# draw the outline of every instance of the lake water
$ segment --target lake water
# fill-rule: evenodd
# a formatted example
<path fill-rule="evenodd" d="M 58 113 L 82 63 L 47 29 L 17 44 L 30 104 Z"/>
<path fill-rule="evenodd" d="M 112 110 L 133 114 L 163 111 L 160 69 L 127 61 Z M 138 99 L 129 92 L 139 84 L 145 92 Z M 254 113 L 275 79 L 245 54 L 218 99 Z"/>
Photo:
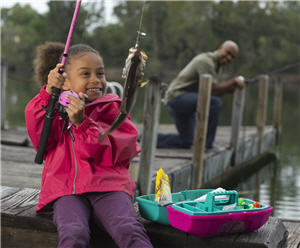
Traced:
<path fill-rule="evenodd" d="M 237 182 L 236 188 L 242 196 L 270 205 L 274 207 L 272 215 L 287 219 L 300 220 L 300 82 L 289 82 L 284 85 L 283 104 L 283 117 L 281 143 L 279 147 L 275 150 L 279 159 L 266 165 L 262 165 L 261 169 L 241 182 Z M 6 127 L 25 127 L 24 114 L 24 109 L 26 104 L 38 91 L 38 87 L 28 81 L 15 79 L 10 77 L 8 81 L 6 95 Z M 257 104 L 257 86 L 251 86 L 248 91 L 246 105 L 244 121 L 247 125 L 255 125 Z M 220 125 L 230 125 L 232 100 L 231 96 L 223 97 L 223 106 L 220 118 Z M 133 113 L 133 120 L 141 123 L 143 111 L 143 89 L 139 89 L 139 93 Z M 268 105 L 268 113 L 267 124 L 271 124 L 272 116 L 273 94 L 273 86 L 270 82 L 270 91 Z M 171 118 L 167 115 L 164 105 L 162 108 L 161 123 L 172 123 Z"/>

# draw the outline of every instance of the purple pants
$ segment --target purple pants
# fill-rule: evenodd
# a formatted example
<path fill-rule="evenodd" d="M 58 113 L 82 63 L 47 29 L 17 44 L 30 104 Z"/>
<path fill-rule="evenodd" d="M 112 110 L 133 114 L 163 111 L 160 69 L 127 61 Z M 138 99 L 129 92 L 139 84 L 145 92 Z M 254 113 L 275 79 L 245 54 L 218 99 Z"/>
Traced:
<path fill-rule="evenodd" d="M 130 248 L 144 248 L 153 247 L 147 235 L 143 225 L 139 222 L 130 196 L 123 192 L 96 193 L 88 193 L 80 195 L 72 195 L 64 196 L 55 201 L 54 206 L 54 213 L 53 220 L 58 232 L 58 247 L 62 248 L 79 247 L 89 247 L 90 237 L 90 221 L 91 217 L 99 227 L 107 231 L 108 233 L 119 247 Z"/>

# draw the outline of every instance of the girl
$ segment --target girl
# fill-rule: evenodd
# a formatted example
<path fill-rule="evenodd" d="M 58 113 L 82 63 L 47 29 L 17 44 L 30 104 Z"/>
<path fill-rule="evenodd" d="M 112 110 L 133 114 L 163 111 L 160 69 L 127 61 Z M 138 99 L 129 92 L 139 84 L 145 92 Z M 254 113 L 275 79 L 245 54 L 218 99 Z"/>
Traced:
<path fill-rule="evenodd" d="M 128 171 L 130 158 L 139 152 L 137 141 L 137 131 L 132 122 L 128 119 L 118 128 L 98 142 L 99 133 L 107 130 L 119 111 L 121 100 L 117 95 L 111 94 L 103 95 L 106 85 L 103 60 L 97 51 L 86 45 L 75 45 L 70 47 L 67 62 L 64 67 L 64 73 L 60 75 L 59 70 L 63 66 L 56 63 L 61 60 L 58 55 L 63 53 L 64 45 L 60 43 L 47 43 L 38 48 L 38 54 L 35 64 L 36 78 L 43 81 L 47 80 L 47 84 L 42 86 L 40 93 L 31 100 L 26 107 L 25 114 L 27 129 L 35 149 L 37 150 L 46 112 L 42 106 L 47 107 L 53 86 L 64 90 L 71 90 L 79 95 L 80 99 L 68 94 L 70 102 L 66 109 L 69 119 L 69 127 L 62 131 L 63 121 L 57 113 L 54 119 L 44 158 L 45 162 L 42 178 L 39 200 L 36 211 L 42 213 L 54 210 L 53 220 L 58 232 L 59 247 L 88 247 L 90 238 L 90 218 L 109 233 L 119 247 L 152 247 L 143 225 L 139 222 L 134 209 L 132 201 L 135 185 Z"/>

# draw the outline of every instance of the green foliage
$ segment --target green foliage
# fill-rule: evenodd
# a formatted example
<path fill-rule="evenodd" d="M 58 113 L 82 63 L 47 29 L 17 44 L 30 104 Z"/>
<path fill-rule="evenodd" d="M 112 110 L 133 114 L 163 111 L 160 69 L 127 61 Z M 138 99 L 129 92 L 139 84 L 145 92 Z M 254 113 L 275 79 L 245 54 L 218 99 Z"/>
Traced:
<path fill-rule="evenodd" d="M 154 75 L 162 77 L 163 81 L 169 82 L 175 74 L 189 62 L 192 57 L 199 53 L 217 49 L 221 42 L 227 39 L 235 40 L 239 44 L 240 50 L 239 55 L 232 65 L 225 71 L 229 74 L 239 74 L 250 77 L 299 61 L 300 55 L 300 1 L 268 1 L 264 2 L 250 1 L 145 1 L 141 31 L 147 33 L 147 37 L 140 37 L 140 45 L 146 52 L 149 58 L 146 69 L 146 77 Z M 12 86 L 13 82 L 9 82 L 8 91 L 20 90 L 30 97 L 34 95 L 38 89 L 34 83 L 30 84 L 28 80 L 33 82 L 33 68 L 32 63 L 36 55 L 36 47 L 46 41 L 66 41 L 75 6 L 75 1 L 48 1 L 49 11 L 42 15 L 28 5 L 15 4 L 12 8 L 1 8 L 1 27 L 2 33 L 1 52 L 1 61 L 8 65 L 9 69 L 8 76 L 18 78 L 18 85 Z M 103 17 L 105 8 L 104 1 L 98 1 L 83 3 L 80 10 L 73 36 L 72 43 L 88 43 L 98 50 L 103 57 L 106 67 L 123 67 L 129 48 L 135 45 L 137 33 L 139 27 L 144 1 L 119 1 L 113 10 L 118 22 L 106 24 Z M 22 84 L 22 79 L 27 81 Z"/>
<path fill-rule="evenodd" d="M 140 44 L 149 56 L 146 73 L 150 75 L 164 75 L 164 69 L 180 69 L 194 56 L 200 52 L 215 50 L 221 42 L 227 39 L 235 40 L 240 46 L 240 53 L 236 61 L 230 68 L 230 72 L 238 71 L 248 76 L 267 71 L 280 66 L 297 61 L 300 56 L 300 14 L 300 3 L 296 1 L 278 2 L 265 2 L 263 6 L 259 1 L 221 1 L 217 2 L 209 1 L 146 1 L 143 15 L 141 31 L 146 32 L 148 36 L 140 38 Z M 21 68 L 25 67 L 29 77 L 33 73 L 28 61 L 32 61 L 35 55 L 35 47 L 45 41 L 58 41 L 65 42 L 71 21 L 75 5 L 75 1 L 48 1 L 49 11 L 44 14 L 39 14 L 28 5 L 17 4 L 10 9 L 1 9 L 2 34 L 2 59 Z M 103 14 L 105 9 L 104 1 L 87 3 L 81 6 L 73 37 L 73 43 L 85 42 L 89 43 L 101 52 L 108 66 L 122 66 L 129 50 L 135 43 L 144 1 L 121 1 L 114 7 L 114 13 L 119 22 L 112 24 L 104 24 Z"/>

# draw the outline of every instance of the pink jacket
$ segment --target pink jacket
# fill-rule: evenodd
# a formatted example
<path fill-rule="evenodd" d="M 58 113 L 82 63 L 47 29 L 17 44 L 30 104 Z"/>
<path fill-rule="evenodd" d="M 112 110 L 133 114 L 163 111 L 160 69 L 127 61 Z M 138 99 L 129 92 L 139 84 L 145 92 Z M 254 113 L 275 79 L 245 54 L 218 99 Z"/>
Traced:
<path fill-rule="evenodd" d="M 70 134 L 66 129 L 62 134 L 63 119 L 62 121 L 57 114 L 53 121 L 47 147 L 44 156 L 45 163 L 43 170 L 39 200 L 36 210 L 39 214 L 51 210 L 51 202 L 64 195 L 79 194 L 90 192 L 123 191 L 132 197 L 135 189 L 135 185 L 128 171 L 130 159 L 140 151 L 137 141 L 137 131 L 134 125 L 129 118 L 125 120 L 123 124 L 100 142 L 98 141 L 99 133 L 108 129 L 110 125 L 118 114 L 121 103 L 121 99 L 116 94 L 107 94 L 102 97 L 87 105 L 85 109 L 85 119 L 79 127 L 73 126 L 71 128 L 75 139 L 73 143 Z M 26 107 L 25 112 L 25 116 L 28 133 L 35 148 L 37 150 L 46 112 L 43 110 L 42 105 L 47 107 L 51 96 L 46 92 L 44 86 L 38 95 L 31 100 Z"/>

